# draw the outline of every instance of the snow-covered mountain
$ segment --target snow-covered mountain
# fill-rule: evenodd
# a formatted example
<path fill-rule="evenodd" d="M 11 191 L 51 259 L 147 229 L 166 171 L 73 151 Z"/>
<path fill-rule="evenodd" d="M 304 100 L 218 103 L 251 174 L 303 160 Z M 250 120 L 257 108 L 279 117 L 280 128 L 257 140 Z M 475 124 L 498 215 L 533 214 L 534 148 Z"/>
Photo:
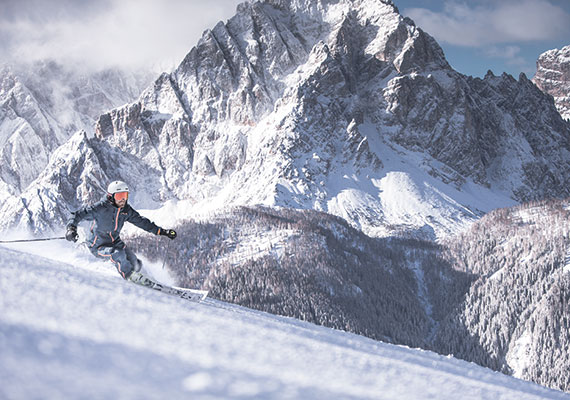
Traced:
<path fill-rule="evenodd" d="M 154 77 L 149 73 L 128 73 L 114 68 L 98 72 L 82 72 L 74 67 L 61 65 L 53 61 L 43 61 L 31 64 L 5 65 L 0 68 L 0 198 L 3 202 L 8 196 L 19 196 L 41 173 L 45 169 L 54 150 L 66 142 L 76 132 L 82 130 L 88 132 L 93 136 L 96 119 L 104 112 L 134 100 Z"/>
<path fill-rule="evenodd" d="M 207 31 L 174 72 L 160 76 L 137 101 L 101 115 L 97 123 L 96 138 L 78 135 L 56 152 L 41 176 L 20 195 L 5 202 L 0 213 L 8 224 L 38 231 L 62 223 L 62 217 L 72 208 L 97 198 L 109 180 L 119 178 L 131 183 L 139 197 L 133 200 L 134 205 L 155 208 L 170 198 L 187 201 L 180 217 L 213 208 L 255 204 L 322 210 L 342 217 L 374 237 L 399 232 L 433 238 L 446 235 L 494 208 L 525 200 L 569 195 L 570 130 L 547 97 L 522 74 L 518 81 L 508 75 L 471 79 L 452 70 L 435 40 L 401 15 L 390 0 L 269 0 L 241 4 L 233 18 Z"/>
<path fill-rule="evenodd" d="M 537 71 L 532 80 L 538 87 L 546 93 L 551 95 L 554 99 L 556 106 L 563 118 L 570 121 L 570 46 L 566 46 L 561 49 L 556 49 L 550 50 L 540 55 L 537 61 Z"/>
<path fill-rule="evenodd" d="M 430 348 L 554 387 L 568 388 L 568 328 L 564 318 L 568 268 L 563 259 L 568 232 L 563 206 L 499 210 L 473 225 L 486 211 L 528 200 L 569 195 L 570 128 L 557 111 L 552 100 L 527 79 L 489 73 L 484 79 L 466 77 L 451 69 L 436 41 L 400 14 L 390 0 L 268 0 L 241 4 L 234 18 L 207 31 L 174 72 L 162 75 L 135 101 L 119 98 L 129 87 L 109 76 L 72 90 L 50 88 L 51 76 L 68 76 L 55 66 L 43 79 L 5 74 L 0 120 L 4 152 L 0 185 L 1 230 L 24 228 L 36 232 L 61 229 L 71 210 L 100 198 L 110 180 L 127 180 L 133 193 L 129 201 L 161 225 L 176 227 L 181 235 L 167 252 L 157 237 L 136 236 L 126 228 L 123 237 L 141 253 L 166 259 L 176 279 L 183 285 L 205 284 L 217 298 L 399 343 Z M 110 295 L 112 305 L 125 302 L 121 294 L 109 295 L 122 281 L 106 276 L 104 295 L 90 274 L 57 264 L 49 271 L 65 277 L 74 304 L 90 296 Z M 73 314 L 74 309 L 48 287 L 51 280 L 26 256 L 2 252 L 0 259 L 29 265 L 4 311 L 18 302 L 20 288 L 38 285 L 48 297 L 61 300 L 54 306 Z M 10 337 L 26 337 L 26 328 L 36 313 L 8 313 Z M 64 333 L 55 330 L 54 342 L 89 331 L 90 324 L 71 317 Z M 190 387 L 214 380 L 225 367 L 208 361 L 208 373 L 188 380 Z M 103 346 L 132 350 L 127 339 L 107 340 L 109 331 L 98 330 Z M 441 240 L 439 245 L 419 241 L 367 237 L 359 229 L 373 237 L 390 235 Z M 101 108 L 115 100 L 124 105 L 104 112 L 82 107 L 84 100 Z M 161 348 L 160 356 L 170 363 L 178 342 Z M 150 360 L 137 352 L 155 340 L 139 339 L 133 358 Z M 376 393 L 355 394 L 333 389 L 337 397 L 375 397 Z M 198 361 L 183 344 L 183 367 Z M 70 134 L 99 114 L 94 129 Z M 291 208 L 325 211 L 349 222 L 314 211 L 296 211 Z M 2 271 L 15 281 L 9 261 Z M 20 363 L 11 355 L 4 371 Z M 322 385 L 314 392 L 298 389 L 301 395 L 321 394 Z M 86 356 L 84 377 L 94 371 Z M 191 321 L 184 315 L 174 314 L 173 320 Z M 36 353 L 30 352 L 30 366 L 35 366 Z M 92 267 L 84 258 L 75 265 Z M 72 284 L 88 281 L 76 291 Z M 50 330 L 37 321 L 38 331 Z M 144 322 L 126 319 L 138 327 Z M 32 330 L 30 342 L 40 336 Z M 464 230 L 458 237 L 448 233 Z M 216 345 L 202 341 L 210 349 Z"/>
<path fill-rule="evenodd" d="M 96 399 L 103 398 L 139 399 L 174 398 L 217 399 L 327 399 L 334 398 L 357 399 L 428 399 L 568 399 L 569 395 L 488 370 L 470 363 L 424 351 L 386 344 L 351 334 L 212 300 L 200 304 L 192 303 L 125 282 L 107 265 L 75 250 L 71 245 L 51 243 L 34 247 L 36 255 L 0 247 L 0 378 L 0 397 L 8 399 L 35 398 L 49 399 L 72 398 Z"/>

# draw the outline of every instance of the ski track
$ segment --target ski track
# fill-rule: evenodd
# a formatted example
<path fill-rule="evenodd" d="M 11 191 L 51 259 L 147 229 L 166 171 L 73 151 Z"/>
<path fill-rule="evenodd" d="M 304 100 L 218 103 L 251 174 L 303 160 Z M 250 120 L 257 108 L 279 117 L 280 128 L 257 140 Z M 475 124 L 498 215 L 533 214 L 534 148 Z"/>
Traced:
<path fill-rule="evenodd" d="M 123 281 L 109 264 L 96 261 L 61 243 L 54 254 L 35 248 L 51 259 L 0 246 L 0 399 L 112 398 L 131 399 L 175 398 L 212 399 L 411 399 L 570 399 L 569 395 L 497 373 L 474 364 L 424 351 L 386 344 L 356 335 L 318 326 L 297 320 L 256 311 L 208 298 L 202 303 L 190 302 Z M 75 266 L 62 262 L 64 258 L 73 259 Z"/>

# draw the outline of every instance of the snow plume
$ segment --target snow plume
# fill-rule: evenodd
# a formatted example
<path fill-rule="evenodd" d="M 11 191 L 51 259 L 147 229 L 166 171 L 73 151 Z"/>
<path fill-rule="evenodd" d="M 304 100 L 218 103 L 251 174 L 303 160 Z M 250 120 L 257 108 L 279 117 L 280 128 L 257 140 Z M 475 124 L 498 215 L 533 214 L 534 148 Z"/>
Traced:
<path fill-rule="evenodd" d="M 20 60 L 55 59 L 61 62 L 75 61 L 101 70 L 112 66 L 137 67 L 152 65 L 159 71 L 174 68 L 200 36 L 203 30 L 216 24 L 219 20 L 233 15 L 239 0 L 223 0 L 197 1 L 169 0 L 165 2 L 126 0 L 97 0 L 86 2 L 63 0 L 44 2 L 37 0 L 27 0 L 21 1 L 10 0 L 2 2 L 2 13 L 0 17 L 0 59 L 9 62 Z"/>

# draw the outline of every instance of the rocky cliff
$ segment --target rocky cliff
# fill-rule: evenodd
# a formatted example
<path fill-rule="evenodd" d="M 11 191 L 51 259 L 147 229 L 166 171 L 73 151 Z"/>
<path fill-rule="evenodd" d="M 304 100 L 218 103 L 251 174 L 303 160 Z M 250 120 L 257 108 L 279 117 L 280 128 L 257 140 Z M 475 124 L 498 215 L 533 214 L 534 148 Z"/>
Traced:
<path fill-rule="evenodd" d="M 570 45 L 559 50 L 555 49 L 541 54 L 537 62 L 537 71 L 532 81 L 542 90 L 553 97 L 556 106 L 563 118 L 570 121 Z"/>

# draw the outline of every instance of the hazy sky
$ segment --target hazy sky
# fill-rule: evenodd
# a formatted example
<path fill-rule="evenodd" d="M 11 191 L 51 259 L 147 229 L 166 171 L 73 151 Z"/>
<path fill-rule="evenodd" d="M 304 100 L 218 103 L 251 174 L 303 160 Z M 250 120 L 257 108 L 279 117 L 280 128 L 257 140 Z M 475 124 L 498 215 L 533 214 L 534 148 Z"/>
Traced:
<path fill-rule="evenodd" d="M 197 42 L 206 28 L 213 28 L 218 21 L 225 21 L 235 14 L 236 6 L 243 0 L 0 0 L 0 62 L 15 60 L 26 60 L 49 57 L 64 60 L 83 61 L 96 68 L 114 65 L 129 66 L 151 66 L 158 71 L 170 69 L 181 62 L 183 58 Z"/>
<path fill-rule="evenodd" d="M 196 43 L 205 29 L 211 28 L 220 20 L 225 21 L 235 14 L 236 6 L 242 0 L 0 0 L 0 63 L 41 58 L 82 61 L 95 68 L 113 65 L 153 67 L 157 72 L 170 69 L 179 63 Z M 517 77 L 521 70 L 531 77 L 534 73 L 536 59 L 543 51 L 570 45 L 570 0 L 394 0 L 401 13 L 412 18 L 416 24 L 438 40 L 452 66 L 458 71 L 469 75 L 483 76 L 489 68 L 497 75 L 505 71 Z"/>

